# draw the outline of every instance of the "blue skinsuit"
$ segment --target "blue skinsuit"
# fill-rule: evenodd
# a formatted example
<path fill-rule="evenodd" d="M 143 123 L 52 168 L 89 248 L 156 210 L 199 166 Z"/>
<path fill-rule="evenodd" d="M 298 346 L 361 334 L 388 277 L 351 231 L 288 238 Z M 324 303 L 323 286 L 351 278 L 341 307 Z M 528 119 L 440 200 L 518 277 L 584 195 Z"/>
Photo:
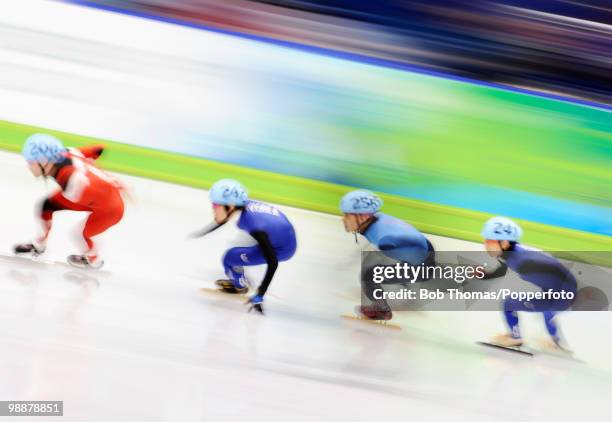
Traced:
<path fill-rule="evenodd" d="M 539 287 L 545 292 L 551 290 L 555 292 L 565 291 L 576 294 L 577 284 L 573 275 L 555 258 L 544 253 L 526 248 L 519 244 L 515 244 L 511 250 L 503 252 L 500 262 L 517 273 L 520 278 Z M 554 318 L 558 312 L 568 309 L 572 303 L 572 299 L 554 299 L 534 299 L 526 301 L 515 299 L 507 299 L 504 303 L 504 315 L 514 338 L 520 338 L 520 332 L 518 326 L 518 316 L 517 311 L 542 312 L 548 332 L 554 340 L 558 341 L 557 327 L 554 322 Z"/>
<path fill-rule="evenodd" d="M 294 228 L 285 215 L 278 209 L 265 203 L 249 200 L 242 211 L 237 226 L 250 234 L 258 241 L 257 245 L 245 247 L 235 247 L 228 250 L 223 257 L 223 265 L 226 273 L 235 285 L 242 286 L 240 279 L 243 273 L 242 266 L 250 266 L 268 264 L 268 269 L 259 288 L 259 294 L 263 297 L 279 262 L 286 261 L 294 255 L 297 246 Z"/>
<path fill-rule="evenodd" d="M 427 240 L 424 235 L 411 225 L 397 218 L 381 213 L 376 213 L 374 222 L 362 233 L 370 243 L 376 247 L 386 256 L 401 262 L 406 262 L 412 265 L 418 265 L 425 262 L 432 249 L 430 244 Z"/>

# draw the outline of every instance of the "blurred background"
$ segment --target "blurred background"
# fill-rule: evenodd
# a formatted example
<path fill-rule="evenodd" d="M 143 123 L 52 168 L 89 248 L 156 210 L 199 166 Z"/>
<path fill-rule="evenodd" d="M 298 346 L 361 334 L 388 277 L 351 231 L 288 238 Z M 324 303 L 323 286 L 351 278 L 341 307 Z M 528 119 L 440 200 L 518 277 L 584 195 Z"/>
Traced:
<path fill-rule="evenodd" d="M 537 1 L 531 0 L 477 0 L 473 1 L 437 0 L 164 0 L 91 0 L 83 3 L 160 16 L 185 22 L 206 24 L 213 27 L 253 34 L 403 63 L 460 76 L 565 95 L 610 104 L 612 43 L 610 43 L 612 12 L 609 0 L 576 1 L 562 0 Z"/>
<path fill-rule="evenodd" d="M 26 135 L 36 130 L 57 130 L 59 136 L 73 144 L 91 142 L 92 137 L 116 142 L 106 160 L 109 169 L 205 188 L 220 176 L 246 180 L 255 198 L 337 214 L 339 197 L 353 186 L 382 192 L 387 210 L 429 233 L 478 241 L 481 223 L 493 213 L 519 219 L 526 227 L 526 241 L 537 247 L 570 250 L 610 250 L 612 203 L 611 33 L 609 4 L 602 1 L 471 1 L 348 1 L 146 0 L 38 1 L 13 2 L 9 13 L 0 16 L 0 62 L 3 74 L 0 99 L 1 141 L 5 148 L 18 150 Z"/>

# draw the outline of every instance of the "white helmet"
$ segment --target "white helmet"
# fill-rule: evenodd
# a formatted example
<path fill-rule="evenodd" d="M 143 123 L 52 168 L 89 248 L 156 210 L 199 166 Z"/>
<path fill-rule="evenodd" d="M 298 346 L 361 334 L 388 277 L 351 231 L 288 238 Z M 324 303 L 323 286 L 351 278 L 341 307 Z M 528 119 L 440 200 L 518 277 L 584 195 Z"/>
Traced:
<path fill-rule="evenodd" d="M 484 239 L 491 240 L 504 240 L 516 242 L 519 240 L 522 235 L 522 230 L 518 224 L 507 218 L 499 216 L 497 216 L 488 220 L 483 227 L 481 234 Z"/>

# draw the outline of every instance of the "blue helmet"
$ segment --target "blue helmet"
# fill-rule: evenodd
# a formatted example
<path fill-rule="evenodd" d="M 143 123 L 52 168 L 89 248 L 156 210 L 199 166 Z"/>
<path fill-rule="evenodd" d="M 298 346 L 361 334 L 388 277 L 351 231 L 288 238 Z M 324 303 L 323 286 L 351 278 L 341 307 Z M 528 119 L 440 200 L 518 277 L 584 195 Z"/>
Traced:
<path fill-rule="evenodd" d="M 522 230 L 518 224 L 507 218 L 499 216 L 490 219 L 486 222 L 481 233 L 483 238 L 489 240 L 504 240 L 517 242 L 522 235 Z"/>
<path fill-rule="evenodd" d="M 230 179 L 223 179 L 216 182 L 211 188 L 209 192 L 209 197 L 212 203 L 219 205 L 238 206 L 244 206 L 248 198 L 248 193 L 244 186 L 237 181 Z"/>
<path fill-rule="evenodd" d="M 27 138 L 22 151 L 23 155 L 28 162 L 49 162 L 54 163 L 62 161 L 66 149 L 60 140 L 53 136 L 48 134 L 34 134 Z"/>
<path fill-rule="evenodd" d="M 344 195 L 340 202 L 340 208 L 343 213 L 352 214 L 372 214 L 380 210 L 383 204 L 383 200 L 374 193 L 366 190 L 355 190 Z"/>

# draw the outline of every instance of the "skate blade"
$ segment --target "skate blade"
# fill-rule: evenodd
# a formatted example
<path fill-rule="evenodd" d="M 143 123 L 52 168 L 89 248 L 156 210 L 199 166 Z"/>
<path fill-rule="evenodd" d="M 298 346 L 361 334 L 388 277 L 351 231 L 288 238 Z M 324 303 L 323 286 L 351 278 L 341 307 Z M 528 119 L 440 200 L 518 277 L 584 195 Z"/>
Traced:
<path fill-rule="evenodd" d="M 533 357 L 535 353 L 528 351 L 522 346 L 506 346 L 495 343 L 490 342 L 486 342 L 478 341 L 477 344 L 506 351 L 525 355 Z"/>
<path fill-rule="evenodd" d="M 70 259 L 67 259 L 67 263 L 72 267 L 80 269 L 89 270 L 97 270 L 101 269 L 104 264 L 104 261 L 100 261 L 100 262 L 94 265 L 90 264 L 86 264 L 74 262 L 70 261 Z"/>
<path fill-rule="evenodd" d="M 344 314 L 341 317 L 348 320 L 358 321 L 372 325 L 380 326 L 386 328 L 399 330 L 403 329 L 398 325 L 394 324 L 384 320 L 375 320 L 364 317 L 357 316 Z"/>
<path fill-rule="evenodd" d="M 26 253 L 21 253 L 13 252 L 13 257 L 22 259 L 26 259 L 39 262 L 44 262 L 45 260 L 46 259 L 42 258 L 42 254 Z"/>
<path fill-rule="evenodd" d="M 17 257 L 25 257 L 29 258 L 34 259 L 38 258 L 43 255 L 43 253 L 33 252 L 19 252 L 13 251 L 13 255 Z"/>
<path fill-rule="evenodd" d="M 200 288 L 199 291 L 205 294 L 209 294 L 230 299 L 239 299 L 240 301 L 244 301 L 247 296 L 247 292 L 243 293 L 229 293 L 225 292 L 220 289 L 216 288 L 211 288 L 203 287 L 205 288 Z"/>

